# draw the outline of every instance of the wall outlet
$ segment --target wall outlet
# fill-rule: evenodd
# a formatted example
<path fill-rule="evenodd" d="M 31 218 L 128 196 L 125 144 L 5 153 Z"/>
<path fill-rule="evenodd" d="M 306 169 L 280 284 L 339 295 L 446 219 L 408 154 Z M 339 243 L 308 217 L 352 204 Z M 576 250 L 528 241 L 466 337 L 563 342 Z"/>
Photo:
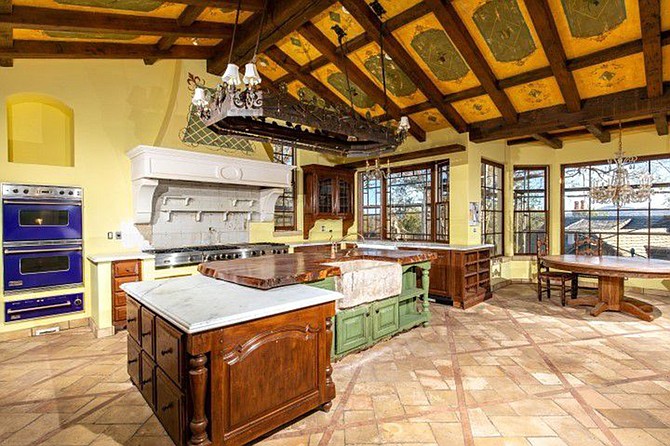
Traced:
<path fill-rule="evenodd" d="M 118 240 L 121 240 L 122 238 L 122 233 L 121 231 L 117 231 L 115 234 L 115 238 Z"/>
<path fill-rule="evenodd" d="M 112 232 L 107 232 L 107 239 L 112 240 L 114 239 L 114 233 Z"/>

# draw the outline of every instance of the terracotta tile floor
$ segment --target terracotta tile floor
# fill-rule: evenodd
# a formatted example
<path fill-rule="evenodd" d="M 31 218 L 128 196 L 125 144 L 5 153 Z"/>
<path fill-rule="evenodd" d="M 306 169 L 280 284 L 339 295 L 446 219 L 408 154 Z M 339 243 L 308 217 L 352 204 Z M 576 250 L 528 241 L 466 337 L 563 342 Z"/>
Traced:
<path fill-rule="evenodd" d="M 670 317 L 670 301 L 643 295 L 642 299 L 657 305 L 658 318 L 650 324 L 619 314 L 607 313 L 595 319 L 587 315 L 587 308 L 562 308 L 554 301 L 537 303 L 532 287 L 517 284 L 498 291 L 491 301 L 466 311 L 435 305 L 432 327 L 416 329 L 336 363 L 334 376 L 339 394 L 330 413 L 315 412 L 258 443 L 264 445 L 416 444 L 509 446 L 670 445 Z M 125 334 L 96 340 L 85 328 L 54 335 L 0 343 L 0 445 L 172 445 L 139 394 L 130 384 L 125 369 Z"/>

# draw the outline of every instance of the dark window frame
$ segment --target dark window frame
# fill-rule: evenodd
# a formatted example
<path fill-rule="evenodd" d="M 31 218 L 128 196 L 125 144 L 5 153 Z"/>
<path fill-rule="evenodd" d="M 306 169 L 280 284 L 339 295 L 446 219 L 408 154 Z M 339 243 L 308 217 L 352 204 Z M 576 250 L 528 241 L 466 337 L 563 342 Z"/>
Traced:
<path fill-rule="evenodd" d="M 291 186 L 285 189 L 276 202 L 274 212 L 274 231 L 293 231 L 297 230 L 297 208 L 296 204 L 297 196 L 297 169 L 292 169 Z M 287 165 L 297 166 L 297 149 L 289 145 L 279 144 L 272 144 L 273 162 L 284 164 L 288 164 L 285 162 L 286 154 L 282 151 L 278 151 L 278 148 L 284 149 L 289 148 L 292 152 L 290 156 L 291 164 Z M 287 215 L 291 215 L 293 223 L 292 225 L 277 225 L 277 214 Z M 293 204 L 292 211 L 287 212 L 279 209 L 280 203 L 284 203 L 287 198 L 291 198 Z"/>
<path fill-rule="evenodd" d="M 561 254 L 565 254 L 565 243 L 566 239 L 565 222 L 566 211 L 565 206 L 565 195 L 566 191 L 565 182 L 565 173 L 566 169 L 599 165 L 606 165 L 609 161 L 601 159 L 587 162 L 561 164 L 560 191 L 560 223 L 561 227 L 560 234 L 560 250 Z M 670 155 L 664 154 L 655 155 L 637 156 L 637 162 L 650 162 L 656 160 L 670 160 Z M 646 209 L 648 221 L 648 239 L 650 242 L 651 236 L 651 216 L 653 211 L 664 210 L 670 210 L 670 207 L 664 208 L 652 208 L 650 204 Z M 654 182 L 654 188 L 670 188 L 670 182 Z M 589 228 L 591 227 L 592 213 L 590 205 L 588 210 L 589 220 Z M 567 190 L 572 191 L 587 190 L 588 188 L 572 188 Z M 622 232 L 617 229 L 616 233 L 617 237 L 617 247 L 618 245 L 618 240 Z M 579 232 L 578 234 L 588 235 L 591 234 L 590 228 L 588 232 Z M 619 218 L 621 209 L 617 209 L 617 221 Z M 591 184 L 591 179 L 589 179 L 589 187 Z M 629 210 L 623 209 L 624 213 Z"/>
<path fill-rule="evenodd" d="M 484 158 L 482 157 L 480 169 L 480 187 L 482 192 L 480 201 L 481 205 L 480 215 L 481 221 L 481 238 L 483 243 L 486 243 L 486 235 L 494 234 L 494 240 L 496 235 L 500 234 L 502 244 L 500 253 L 496 253 L 497 246 L 494 246 L 492 258 L 505 256 L 505 170 L 504 165 Z M 487 164 L 495 168 L 499 168 L 501 172 L 500 177 L 501 183 L 499 188 L 491 188 L 485 185 L 486 179 L 482 171 Z M 500 190 L 501 194 L 501 206 L 500 210 L 494 209 L 486 209 L 485 189 L 496 190 Z M 486 214 L 490 212 L 494 213 L 494 229 L 495 227 L 495 214 L 500 214 L 501 222 L 501 231 L 490 233 L 486 231 Z"/>
<path fill-rule="evenodd" d="M 529 235 L 536 233 L 540 235 L 541 231 L 533 231 L 529 229 L 528 231 L 517 231 L 517 215 L 525 213 L 544 213 L 545 223 L 544 239 L 549 247 L 550 221 L 549 205 L 550 193 L 550 169 L 548 165 L 514 165 L 512 178 L 513 208 L 513 237 L 512 239 L 514 255 L 536 255 L 536 252 L 518 252 L 516 244 L 516 236 L 521 233 Z M 517 210 L 516 203 L 517 205 L 516 195 L 517 189 L 515 189 L 515 174 L 517 170 L 533 171 L 544 171 L 544 189 L 521 189 L 525 192 L 535 192 L 544 191 L 544 211 L 539 211 Z"/>

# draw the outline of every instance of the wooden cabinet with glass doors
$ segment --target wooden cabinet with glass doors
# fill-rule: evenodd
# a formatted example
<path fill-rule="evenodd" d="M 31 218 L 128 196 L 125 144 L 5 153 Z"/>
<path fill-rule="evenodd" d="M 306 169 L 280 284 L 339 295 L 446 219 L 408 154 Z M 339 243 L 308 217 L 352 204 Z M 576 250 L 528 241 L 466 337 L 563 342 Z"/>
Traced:
<path fill-rule="evenodd" d="M 312 228 L 317 220 L 323 219 L 330 220 L 335 219 L 342 220 L 342 230 L 344 236 L 354 223 L 354 205 L 353 201 L 354 183 L 354 170 L 318 165 L 308 165 L 302 167 L 303 174 L 304 208 L 303 237 L 307 239 Z"/>

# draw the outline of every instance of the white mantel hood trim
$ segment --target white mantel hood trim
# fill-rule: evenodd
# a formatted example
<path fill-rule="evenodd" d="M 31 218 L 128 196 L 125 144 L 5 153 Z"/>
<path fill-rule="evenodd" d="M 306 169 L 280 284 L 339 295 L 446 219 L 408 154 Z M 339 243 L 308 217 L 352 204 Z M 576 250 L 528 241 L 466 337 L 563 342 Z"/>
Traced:
<path fill-rule="evenodd" d="M 290 187 L 294 166 L 262 161 L 158 147 L 140 145 L 126 152 L 131 161 L 131 174 L 133 194 L 134 217 L 135 223 L 151 223 L 153 196 L 160 180 L 177 180 L 208 183 L 252 186 L 261 187 L 261 221 L 269 221 L 273 220 L 275 203 L 285 187 Z"/>

